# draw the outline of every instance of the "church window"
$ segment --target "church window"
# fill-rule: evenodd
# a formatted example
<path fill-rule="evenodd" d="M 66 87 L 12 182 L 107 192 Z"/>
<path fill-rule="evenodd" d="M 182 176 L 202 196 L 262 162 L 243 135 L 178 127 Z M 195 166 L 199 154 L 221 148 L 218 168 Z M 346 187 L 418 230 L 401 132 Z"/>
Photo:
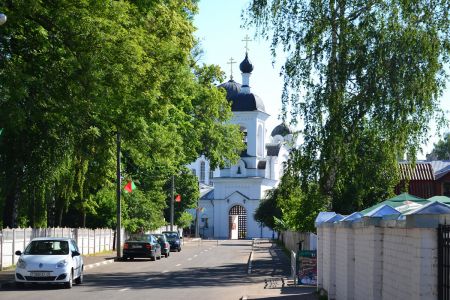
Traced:
<path fill-rule="evenodd" d="M 247 148 L 248 137 L 247 128 L 246 128 L 242 126 L 241 125 L 240 129 L 243 134 L 243 141 L 246 147 L 244 148 Z"/>
<path fill-rule="evenodd" d="M 237 174 L 241 174 L 241 170 L 240 166 L 238 166 L 237 173 Z"/>
<path fill-rule="evenodd" d="M 195 169 L 191 169 L 191 171 L 192 175 L 196 175 L 196 170 Z"/>
<path fill-rule="evenodd" d="M 208 217 L 204 215 L 203 215 L 201 219 L 202 223 L 204 224 L 204 228 L 209 228 L 208 219 Z"/>
<path fill-rule="evenodd" d="M 200 183 L 205 183 L 205 163 L 203 160 L 200 165 Z"/>
<path fill-rule="evenodd" d="M 209 174 L 209 182 L 211 185 L 211 180 L 212 180 L 214 176 L 213 171 L 214 170 L 210 169 Z"/>
<path fill-rule="evenodd" d="M 263 133 L 263 129 L 262 125 L 260 125 L 258 126 L 257 137 L 257 156 L 264 156 L 264 144 Z"/>

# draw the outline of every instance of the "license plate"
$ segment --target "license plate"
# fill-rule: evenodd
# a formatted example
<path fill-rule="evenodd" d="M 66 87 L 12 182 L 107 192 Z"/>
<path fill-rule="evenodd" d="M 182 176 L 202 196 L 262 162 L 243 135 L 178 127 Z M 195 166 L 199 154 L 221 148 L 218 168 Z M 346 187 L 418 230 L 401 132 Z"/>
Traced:
<path fill-rule="evenodd" d="M 142 248 L 142 245 L 131 245 L 131 248 L 135 249 Z"/>
<path fill-rule="evenodd" d="M 33 277 L 46 277 L 50 276 L 50 272 L 30 272 L 30 275 Z"/>

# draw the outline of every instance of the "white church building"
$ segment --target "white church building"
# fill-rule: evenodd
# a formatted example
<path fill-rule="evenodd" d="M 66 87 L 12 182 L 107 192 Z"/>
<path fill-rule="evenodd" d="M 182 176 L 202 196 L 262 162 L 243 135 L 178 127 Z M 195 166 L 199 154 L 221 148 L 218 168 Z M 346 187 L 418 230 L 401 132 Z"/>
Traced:
<path fill-rule="evenodd" d="M 239 125 L 241 130 L 244 134 L 246 148 L 241 154 L 237 164 L 226 168 L 211 170 L 207 159 L 201 157 L 188 166 L 199 179 L 201 197 L 198 204 L 199 208 L 199 234 L 204 238 L 226 238 L 231 239 L 270 238 L 274 235 L 273 231 L 254 220 L 254 214 L 260 202 L 266 195 L 267 191 L 277 186 L 283 171 L 283 163 L 288 159 L 289 151 L 289 145 L 292 139 L 292 133 L 286 125 L 282 124 L 275 127 L 269 136 L 266 121 L 270 116 L 266 111 L 263 100 L 250 90 L 250 78 L 253 67 L 246 52 L 245 58 L 240 64 L 240 69 L 242 73 L 242 84 L 234 81 L 232 75 L 230 80 L 220 85 L 227 93 L 227 99 L 231 102 L 233 115 L 230 122 Z"/>

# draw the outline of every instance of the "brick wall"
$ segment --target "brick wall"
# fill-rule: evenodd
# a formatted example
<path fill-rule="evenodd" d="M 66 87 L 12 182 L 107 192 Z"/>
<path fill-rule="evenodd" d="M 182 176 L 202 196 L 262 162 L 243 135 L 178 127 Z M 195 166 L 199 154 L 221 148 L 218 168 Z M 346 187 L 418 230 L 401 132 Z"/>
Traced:
<path fill-rule="evenodd" d="M 355 271 L 354 256 L 354 239 L 353 230 L 344 224 L 336 228 L 336 298 L 343 299 L 353 300 L 354 280 Z M 341 275 L 345 273 L 345 276 Z"/>
<path fill-rule="evenodd" d="M 327 223 L 320 224 L 317 229 L 318 237 L 318 288 L 324 288 L 328 293 L 328 298 L 340 300 L 377 299 L 410 299 L 414 300 L 437 299 L 437 236 L 436 223 L 424 222 L 424 216 L 420 220 L 408 215 L 405 221 L 384 221 L 379 218 L 364 218 L 360 221 L 353 223 L 349 222 Z M 440 218 L 445 221 L 450 219 L 450 215 Z"/>

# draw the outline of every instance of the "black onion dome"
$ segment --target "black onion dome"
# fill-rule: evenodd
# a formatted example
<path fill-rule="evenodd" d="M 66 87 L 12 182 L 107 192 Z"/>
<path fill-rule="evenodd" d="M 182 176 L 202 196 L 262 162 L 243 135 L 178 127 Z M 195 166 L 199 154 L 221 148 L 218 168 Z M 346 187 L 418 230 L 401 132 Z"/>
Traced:
<path fill-rule="evenodd" d="M 252 64 L 249 60 L 248 58 L 248 54 L 246 53 L 244 60 L 240 63 L 240 69 L 242 73 L 250 73 L 252 72 L 254 68 Z"/>
<path fill-rule="evenodd" d="M 265 108 L 262 100 L 259 96 L 255 95 L 252 93 L 239 93 L 236 97 L 232 98 L 232 111 L 260 111 L 265 112 Z"/>
<path fill-rule="evenodd" d="M 280 135 L 284 137 L 285 136 L 292 133 L 291 129 L 284 123 L 280 123 L 282 124 L 277 125 L 273 130 L 271 134 L 272 138 L 273 137 L 277 135 Z"/>
<path fill-rule="evenodd" d="M 219 89 L 221 87 L 225 89 L 227 93 L 226 98 L 228 99 L 226 100 L 231 100 L 235 98 L 240 92 L 241 88 L 241 84 L 236 82 L 232 79 L 229 80 L 229 81 L 219 85 Z"/>

